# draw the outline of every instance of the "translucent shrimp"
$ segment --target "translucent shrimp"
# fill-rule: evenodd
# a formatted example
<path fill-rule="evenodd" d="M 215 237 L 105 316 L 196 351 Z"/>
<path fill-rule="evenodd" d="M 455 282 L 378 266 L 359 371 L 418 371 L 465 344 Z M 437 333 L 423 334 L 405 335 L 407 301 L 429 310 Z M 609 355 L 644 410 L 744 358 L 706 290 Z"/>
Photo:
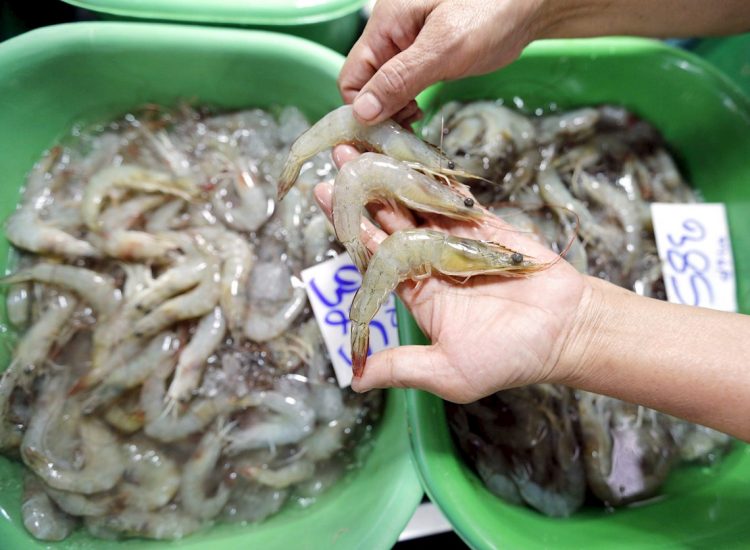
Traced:
<path fill-rule="evenodd" d="M 66 288 L 74 292 L 94 309 L 96 313 L 105 317 L 113 313 L 117 308 L 121 300 L 121 292 L 110 277 L 84 268 L 41 262 L 0 279 L 0 284 L 8 284 L 29 281 L 36 281 Z"/>
<path fill-rule="evenodd" d="M 601 112 L 593 108 L 584 108 L 566 112 L 559 115 L 547 116 L 538 120 L 538 141 L 543 144 L 549 143 L 559 139 L 568 139 L 573 138 L 582 139 L 592 134 L 601 116 Z"/>
<path fill-rule="evenodd" d="M 345 164 L 336 176 L 333 198 L 333 221 L 337 238 L 346 248 L 355 264 L 363 274 L 366 270 L 369 254 L 360 237 L 360 226 L 364 208 L 367 203 L 375 201 L 398 201 L 413 210 L 441 215 L 454 219 L 476 222 L 484 216 L 484 211 L 474 207 L 474 199 L 459 192 L 454 188 L 412 169 L 408 165 L 380 154 L 367 153 Z"/>
<path fill-rule="evenodd" d="M 178 510 L 168 508 L 158 511 L 148 511 L 126 510 L 111 515 L 87 517 L 85 523 L 87 530 L 96 537 L 107 539 L 112 539 L 122 537 L 145 537 L 157 540 L 178 540 L 200 529 L 201 525 L 200 521 Z"/>
<path fill-rule="evenodd" d="M 227 453 L 234 454 L 243 451 L 296 443 L 311 433 L 315 423 L 315 412 L 301 396 L 289 396 L 276 391 L 261 392 L 254 398 L 257 406 L 262 406 L 272 412 L 261 421 L 256 421 L 245 427 L 238 427 L 229 434 L 229 444 L 227 448 Z"/>
<path fill-rule="evenodd" d="M 166 301 L 135 323 L 132 330 L 132 334 L 139 338 L 151 336 L 177 322 L 202 316 L 212 310 L 219 300 L 220 294 L 220 263 L 217 257 L 210 255 L 206 255 L 206 269 L 196 287 L 188 292 Z"/>
<path fill-rule="evenodd" d="M 92 235 L 91 239 L 103 253 L 110 257 L 129 262 L 165 263 L 170 261 L 172 255 L 179 247 L 178 243 L 166 235 L 156 235 L 142 231 L 126 230 L 115 230 L 110 232 Z"/>
<path fill-rule="evenodd" d="M 37 539 L 47 541 L 59 541 L 64 539 L 72 532 L 76 525 L 76 520 L 60 510 L 45 492 L 42 483 L 33 475 L 26 473 L 24 477 L 24 489 L 21 510 L 24 527 Z"/>
<path fill-rule="evenodd" d="M 72 296 L 61 293 L 50 302 L 46 310 L 37 321 L 24 335 L 15 348 L 14 357 L 9 369 L 16 368 L 21 368 L 21 378 L 19 382 L 26 390 L 30 390 L 34 378 L 40 374 L 39 369 L 48 357 L 50 352 L 57 343 L 61 333 L 75 311 L 78 303 Z"/>
<path fill-rule="evenodd" d="M 248 282 L 254 262 L 254 248 L 245 238 L 234 232 L 211 227 L 201 229 L 200 233 L 214 243 L 218 248 L 223 261 L 222 266 L 220 304 L 225 316 L 227 326 L 231 334 L 236 338 L 241 334 L 246 314 L 248 298 L 247 294 Z"/>
<path fill-rule="evenodd" d="M 362 124 L 354 117 L 351 105 L 345 105 L 329 113 L 298 138 L 292 146 L 290 152 L 278 181 L 278 199 L 282 199 L 294 184 L 304 163 L 317 154 L 324 150 L 343 143 L 356 144 L 403 161 L 418 163 L 431 171 L 444 174 L 455 173 L 455 164 L 436 149 L 403 128 L 391 119 L 372 126 Z"/>
<path fill-rule="evenodd" d="M 536 263 L 518 253 L 499 244 L 462 238 L 431 230 L 405 230 L 394 233 L 381 243 L 365 275 L 361 286 L 354 298 L 350 312 L 353 372 L 356 377 L 361 376 L 365 366 L 369 340 L 369 323 L 399 283 L 407 279 L 418 280 L 430 276 L 433 271 L 449 276 L 466 277 L 482 274 L 509 276 L 524 276 L 546 268 L 548 264 Z"/>
<path fill-rule="evenodd" d="M 101 215 L 101 228 L 107 231 L 129 228 L 149 211 L 162 205 L 168 199 L 167 195 L 149 194 L 142 194 L 134 197 L 116 206 L 112 206 L 106 209 Z"/>
<path fill-rule="evenodd" d="M 144 437 L 137 437 L 122 444 L 122 452 L 125 462 L 125 472 L 123 480 L 116 489 L 118 501 L 133 510 L 156 510 L 168 504 L 179 491 L 181 479 L 179 470 L 175 461 L 168 456 L 164 451 Z"/>
<path fill-rule="evenodd" d="M 147 192 L 156 192 L 176 196 L 186 200 L 198 195 L 199 189 L 191 180 L 178 178 L 167 173 L 145 169 L 137 166 L 123 165 L 103 169 L 95 174 L 91 179 L 85 190 L 81 205 L 82 218 L 87 227 L 93 230 L 97 230 L 102 226 L 99 213 L 110 191 L 116 188 L 122 188 Z"/>
<path fill-rule="evenodd" d="M 153 233 L 163 232 L 175 229 L 180 223 L 180 214 L 185 206 L 185 201 L 179 198 L 175 198 L 165 203 L 153 211 L 146 222 L 146 231 Z"/>
<path fill-rule="evenodd" d="M 21 448 L 21 455 L 26 465 L 50 486 L 57 489 L 87 494 L 108 490 L 115 486 L 122 476 L 125 468 L 117 440 L 104 424 L 95 419 L 85 418 L 79 423 L 80 441 L 80 452 L 83 457 L 83 467 L 79 469 L 71 468 L 52 455 L 46 444 L 47 433 L 61 413 L 66 397 L 64 387 L 58 381 L 48 380 L 43 395 L 39 398 L 37 409 L 24 436 Z"/>
<path fill-rule="evenodd" d="M 283 489 L 311 478 L 315 472 L 315 464 L 311 461 L 303 458 L 281 467 L 274 469 L 266 467 L 248 466 L 241 470 L 239 473 L 248 479 L 269 487 L 277 489 Z"/>
<path fill-rule="evenodd" d="M 93 389 L 83 402 L 83 412 L 89 414 L 96 410 L 97 408 L 114 400 L 124 392 L 143 383 L 155 369 L 164 364 L 174 361 L 179 345 L 178 339 L 174 333 L 168 332 L 152 339 L 142 352 L 134 356 L 131 360 L 126 362 L 119 368 L 115 369 L 104 379 L 102 384 Z"/>
<path fill-rule="evenodd" d="M 202 519 L 208 519 L 217 515 L 228 501 L 231 492 L 229 487 L 221 481 L 212 496 L 207 495 L 208 486 L 217 469 L 216 465 L 226 440 L 226 435 L 233 425 L 219 425 L 215 428 L 210 430 L 204 435 L 194 453 L 184 466 L 182 479 L 180 487 L 180 500 L 186 511 L 195 517 Z"/>
<path fill-rule="evenodd" d="M 31 316 L 31 291 L 29 283 L 19 283 L 9 286 L 6 292 L 6 312 L 9 322 L 15 327 L 19 329 L 25 328 L 29 323 Z"/>
<path fill-rule="evenodd" d="M 29 206 L 24 206 L 15 212 L 6 223 L 6 237 L 12 244 L 21 249 L 43 255 L 59 256 L 72 258 L 87 257 L 94 258 L 100 256 L 100 252 L 89 242 L 75 237 L 66 232 L 51 225 L 40 219 L 38 212 Z"/>
<path fill-rule="evenodd" d="M 103 416 L 105 421 L 120 432 L 126 434 L 132 434 L 143 428 L 145 421 L 145 413 L 140 407 L 140 388 L 132 391 L 127 395 L 114 403 L 107 408 Z"/>
<path fill-rule="evenodd" d="M 226 321 L 221 307 L 216 307 L 200 320 L 190 341 L 180 354 L 174 376 L 167 392 L 166 401 L 168 408 L 172 408 L 175 401 L 185 400 L 198 385 L 208 358 L 223 341 L 226 330 Z"/>
<path fill-rule="evenodd" d="M 266 196 L 266 190 L 253 176 L 252 170 L 243 159 L 239 159 L 231 163 L 233 171 L 232 176 L 232 185 L 236 199 L 232 200 L 225 184 L 220 184 L 212 196 L 212 203 L 217 212 L 229 226 L 237 230 L 250 232 L 257 231 L 273 214 L 275 205 L 273 199 Z"/>

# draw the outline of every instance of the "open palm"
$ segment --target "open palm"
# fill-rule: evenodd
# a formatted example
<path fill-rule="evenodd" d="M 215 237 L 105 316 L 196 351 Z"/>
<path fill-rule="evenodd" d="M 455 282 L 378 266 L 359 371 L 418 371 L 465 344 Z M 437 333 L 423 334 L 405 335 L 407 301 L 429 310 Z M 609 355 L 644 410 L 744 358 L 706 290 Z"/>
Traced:
<path fill-rule="evenodd" d="M 498 242 L 542 262 L 551 262 L 549 268 L 529 277 L 516 278 L 478 276 L 461 283 L 439 275 L 418 283 L 408 281 L 400 285 L 397 292 L 431 342 L 432 346 L 404 346 L 376 353 L 369 358 L 363 377 L 352 382 L 357 391 L 386 387 L 406 387 L 424 389 L 453 402 L 470 402 L 505 388 L 540 382 L 561 381 L 566 378 L 569 366 L 560 361 L 586 289 L 586 279 L 553 252 L 490 213 L 484 223 L 476 225 L 434 217 L 426 217 L 418 222 L 409 212 L 381 206 L 370 209 L 381 230 L 368 223 L 363 233 L 365 243 L 373 253 L 387 235 L 395 231 L 414 227 L 434 229 L 465 237 Z M 326 215 L 331 216 L 331 186 L 322 184 L 316 190 L 316 197 Z M 354 149 L 341 146 L 334 153 L 339 166 L 358 154 Z"/>

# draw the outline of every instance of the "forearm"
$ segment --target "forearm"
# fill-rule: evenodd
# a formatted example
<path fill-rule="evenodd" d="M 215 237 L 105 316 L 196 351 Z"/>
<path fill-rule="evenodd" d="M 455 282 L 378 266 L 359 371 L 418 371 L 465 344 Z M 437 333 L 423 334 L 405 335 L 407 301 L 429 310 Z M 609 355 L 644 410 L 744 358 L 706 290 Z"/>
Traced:
<path fill-rule="evenodd" d="M 699 0 L 543 0 L 537 34 L 539 38 L 565 38 L 619 35 L 634 35 L 660 38 L 669 37 L 693 37 L 739 33 L 750 30 L 750 2 L 746 0 L 722 0 L 713 2 Z"/>
<path fill-rule="evenodd" d="M 642 297 L 591 277 L 590 288 L 564 356 L 568 374 L 565 383 L 574 387 L 645 405 L 682 418 L 712 427 L 750 441 L 750 316 L 677 305 Z"/>

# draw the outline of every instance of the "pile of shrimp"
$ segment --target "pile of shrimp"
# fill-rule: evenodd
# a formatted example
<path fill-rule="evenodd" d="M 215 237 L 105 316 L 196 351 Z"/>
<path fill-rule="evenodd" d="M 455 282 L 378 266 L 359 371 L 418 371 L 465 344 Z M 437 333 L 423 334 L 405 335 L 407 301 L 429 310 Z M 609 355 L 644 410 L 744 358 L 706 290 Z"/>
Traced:
<path fill-rule="evenodd" d="M 0 451 L 25 464 L 22 518 L 31 535 L 42 540 L 62 540 L 81 523 L 95 537 L 181 538 L 216 521 L 257 522 L 279 511 L 288 500 L 307 507 L 361 460 L 383 405 L 379 391 L 363 396 L 339 388 L 299 277 L 300 270 L 341 252 L 312 198 L 312 186 L 334 176 L 329 153 L 314 155 L 301 168 L 300 183 L 281 204 L 274 199 L 276 186 L 289 145 L 309 127 L 303 114 L 291 106 L 272 112 L 249 110 L 224 114 L 182 106 L 173 110 L 150 106 L 102 127 L 78 127 L 35 165 L 27 180 L 20 204 L 6 224 L 6 236 L 15 248 L 14 272 L 2 280 L 7 290 L 7 318 L 16 336 L 12 360 L 0 379 Z"/>
<path fill-rule="evenodd" d="M 581 272 L 594 275 L 649 297 L 667 299 L 650 216 L 650 202 L 695 202 L 698 198 L 683 179 L 657 130 L 621 107 L 607 106 L 529 117 L 492 100 L 464 104 L 454 102 L 444 105 L 423 129 L 424 138 L 442 148 L 456 166 L 483 177 L 471 186 L 476 197 L 517 229 L 560 253 Z M 608 507 L 620 506 L 655 496 L 674 466 L 681 462 L 714 463 L 732 443 L 727 435 L 615 399 L 550 384 L 503 391 L 467 406 L 445 404 L 450 426 L 461 451 L 490 490 L 509 502 L 527 505 L 549 516 L 569 516 L 583 505 L 587 491 Z"/>

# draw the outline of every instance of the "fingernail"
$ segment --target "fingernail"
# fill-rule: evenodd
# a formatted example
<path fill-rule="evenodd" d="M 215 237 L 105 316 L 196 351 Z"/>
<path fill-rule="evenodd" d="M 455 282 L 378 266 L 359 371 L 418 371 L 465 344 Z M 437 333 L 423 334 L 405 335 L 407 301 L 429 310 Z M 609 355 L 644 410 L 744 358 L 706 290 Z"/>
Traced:
<path fill-rule="evenodd" d="M 370 92 L 366 92 L 355 99 L 353 103 L 353 107 L 355 114 L 364 120 L 371 120 L 378 116 L 383 109 L 382 105 L 376 96 Z"/>

